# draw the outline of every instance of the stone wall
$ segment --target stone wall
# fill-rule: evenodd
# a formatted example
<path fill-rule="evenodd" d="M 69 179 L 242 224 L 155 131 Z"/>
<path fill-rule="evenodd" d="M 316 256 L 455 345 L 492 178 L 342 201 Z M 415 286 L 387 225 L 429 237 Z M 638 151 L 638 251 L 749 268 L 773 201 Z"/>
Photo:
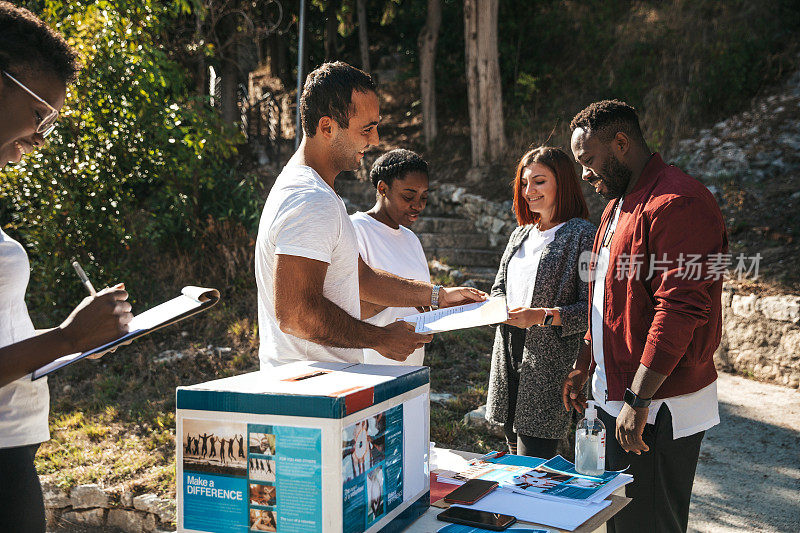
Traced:
<path fill-rule="evenodd" d="M 44 483 L 42 487 L 49 530 L 61 526 L 76 525 L 86 527 L 101 527 L 116 528 L 127 533 L 136 533 L 153 532 L 163 533 L 175 531 L 175 502 L 171 499 L 163 499 L 152 494 L 134 495 L 128 491 L 120 494 L 105 490 L 96 484 L 88 484 L 75 487 L 68 493 L 51 484 Z"/>
<path fill-rule="evenodd" d="M 487 234 L 492 247 L 504 247 L 511 233 L 517 226 L 511 200 L 500 203 L 488 200 L 478 195 L 466 192 L 466 189 L 450 184 L 440 184 L 434 193 L 430 195 L 426 215 L 431 214 L 454 217 L 463 217 L 473 221 L 477 230 Z"/>
<path fill-rule="evenodd" d="M 748 291 L 739 291 L 731 286 L 726 286 L 723 295 L 723 328 L 721 344 L 715 356 L 718 368 L 728 371 L 732 371 L 795 388 L 800 388 L 800 296 L 793 295 L 759 296 Z"/>

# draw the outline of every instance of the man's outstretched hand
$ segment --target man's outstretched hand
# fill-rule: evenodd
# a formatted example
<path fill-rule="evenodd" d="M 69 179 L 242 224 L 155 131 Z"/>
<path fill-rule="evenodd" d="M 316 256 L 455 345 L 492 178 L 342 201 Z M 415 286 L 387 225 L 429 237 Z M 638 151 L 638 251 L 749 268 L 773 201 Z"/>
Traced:
<path fill-rule="evenodd" d="M 587 405 L 587 400 L 584 391 L 585 384 L 588 379 L 588 369 L 581 367 L 572 370 L 565 379 L 562 388 L 562 401 L 566 411 L 569 411 L 574 408 L 577 411 L 582 413 Z"/>
<path fill-rule="evenodd" d="M 450 307 L 484 301 L 489 297 L 486 293 L 475 288 L 467 287 L 443 288 L 439 291 L 439 307 Z"/>

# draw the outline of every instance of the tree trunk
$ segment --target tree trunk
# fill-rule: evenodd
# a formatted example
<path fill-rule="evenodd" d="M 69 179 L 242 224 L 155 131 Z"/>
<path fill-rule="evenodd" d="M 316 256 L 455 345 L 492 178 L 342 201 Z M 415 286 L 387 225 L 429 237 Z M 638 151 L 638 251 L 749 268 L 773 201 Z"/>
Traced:
<path fill-rule="evenodd" d="M 480 0 L 464 0 L 464 16 L 465 56 L 467 88 L 467 97 L 470 122 L 470 135 L 473 166 L 485 166 L 489 160 L 486 148 L 486 132 L 480 123 L 481 111 L 478 77 L 478 12 Z"/>
<path fill-rule="evenodd" d="M 482 17 L 479 27 L 479 73 L 484 86 L 481 100 L 487 104 L 484 112 L 485 120 L 484 124 L 488 125 L 488 147 L 491 162 L 499 161 L 505 153 L 506 147 L 506 139 L 504 131 L 503 104 L 499 64 L 498 37 L 497 33 L 499 0 L 481 0 L 484 8 L 480 10 Z"/>
<path fill-rule="evenodd" d="M 464 6 L 466 71 L 471 134 L 472 162 L 474 167 L 485 166 L 498 160 L 504 154 L 506 147 L 502 109 L 502 95 L 500 81 L 497 40 L 498 0 L 465 0 Z"/>
<path fill-rule="evenodd" d="M 441 7 L 440 0 L 428 0 L 427 20 L 419 36 L 418 43 L 420 51 L 420 84 L 422 105 L 423 127 L 426 149 L 430 149 L 437 135 L 437 124 L 435 90 L 435 63 L 436 49 L 441 21 Z"/>
<path fill-rule="evenodd" d="M 208 70 L 203 52 L 201 51 L 197 53 L 197 67 L 196 88 L 198 95 L 205 96 L 209 93 L 208 80 Z M 199 41 L 202 37 L 202 18 L 199 10 L 195 15 L 195 41 Z"/>
<path fill-rule="evenodd" d="M 357 15 L 359 30 L 359 41 L 361 60 L 362 70 L 366 72 L 370 72 L 369 48 L 369 44 L 367 30 L 366 0 L 357 0 Z"/>
<path fill-rule="evenodd" d="M 328 0 L 325 12 L 326 23 L 325 26 L 325 62 L 336 60 L 337 50 L 337 42 L 338 22 L 336 6 L 334 0 Z"/>
<path fill-rule="evenodd" d="M 222 118 L 226 123 L 233 124 L 240 121 L 239 112 L 237 102 L 237 91 L 238 83 L 237 76 L 238 70 L 236 64 L 230 59 L 222 59 L 221 74 L 221 114 Z"/>

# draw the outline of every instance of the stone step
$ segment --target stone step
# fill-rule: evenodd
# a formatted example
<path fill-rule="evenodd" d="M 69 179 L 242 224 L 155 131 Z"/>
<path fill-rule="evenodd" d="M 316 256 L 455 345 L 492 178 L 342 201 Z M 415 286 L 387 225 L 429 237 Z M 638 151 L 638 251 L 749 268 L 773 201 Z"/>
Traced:
<path fill-rule="evenodd" d="M 451 233 L 416 233 L 424 249 L 433 248 L 457 248 L 466 247 L 478 249 L 491 249 L 490 241 L 487 235 L 480 233 Z"/>
<path fill-rule="evenodd" d="M 462 269 L 460 272 L 464 279 L 471 279 L 483 282 L 489 282 L 490 286 L 494 282 L 499 264 L 497 266 L 487 267 L 471 267 Z"/>
<path fill-rule="evenodd" d="M 435 217 L 424 216 L 420 218 L 414 225 L 412 229 L 416 234 L 427 233 L 453 233 L 457 234 L 470 233 L 475 233 L 475 228 L 473 222 L 469 220 L 461 218 Z"/>
<path fill-rule="evenodd" d="M 442 247 L 440 248 L 430 248 L 425 250 L 427 259 L 437 259 L 446 264 L 451 266 L 470 267 L 492 267 L 497 268 L 502 254 L 500 251 L 489 250 Z"/>
<path fill-rule="evenodd" d="M 350 203 L 356 206 L 359 210 L 368 209 L 374 205 L 376 192 L 371 182 L 365 182 L 354 180 L 345 180 L 337 179 L 334 183 L 334 188 L 338 195 L 349 200 Z"/>

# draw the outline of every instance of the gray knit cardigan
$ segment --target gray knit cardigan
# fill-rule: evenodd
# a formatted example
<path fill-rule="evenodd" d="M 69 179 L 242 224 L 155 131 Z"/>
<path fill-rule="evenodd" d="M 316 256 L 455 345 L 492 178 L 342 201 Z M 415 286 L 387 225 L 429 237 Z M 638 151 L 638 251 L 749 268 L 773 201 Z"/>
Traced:
<path fill-rule="evenodd" d="M 561 389 L 565 378 L 572 368 L 588 326 L 588 283 L 581 279 L 578 268 L 579 258 L 583 251 L 591 252 L 596 229 L 594 225 L 584 219 L 573 218 L 557 230 L 553 241 L 542 250 L 531 301 L 528 306 L 534 308 L 560 308 L 562 326 L 548 327 L 533 326 L 527 329 L 520 372 L 519 390 L 514 418 L 514 431 L 523 435 L 541 438 L 560 439 L 566 437 L 569 427 L 569 414 L 564 409 L 561 399 Z M 502 325 L 497 328 L 492 357 L 486 419 L 504 425 L 508 415 L 508 375 L 515 370 L 509 367 L 506 355 L 508 340 Z M 516 228 L 512 234 L 502 258 L 491 292 L 492 296 L 506 296 L 507 265 L 528 236 L 534 226 L 526 225 Z"/>

